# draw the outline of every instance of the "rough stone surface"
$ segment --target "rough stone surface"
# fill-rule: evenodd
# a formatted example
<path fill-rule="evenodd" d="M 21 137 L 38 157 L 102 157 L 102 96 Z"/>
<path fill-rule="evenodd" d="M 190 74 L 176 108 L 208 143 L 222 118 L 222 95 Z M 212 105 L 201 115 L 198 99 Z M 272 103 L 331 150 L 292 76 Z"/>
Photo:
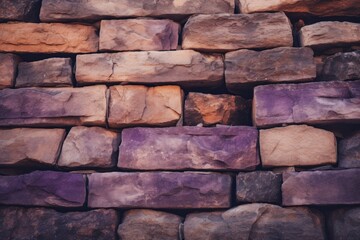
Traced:
<path fill-rule="evenodd" d="M 41 0 L 0 0 L 0 21 L 35 21 L 38 17 L 38 9 L 40 8 L 40 4 Z"/>
<path fill-rule="evenodd" d="M 0 89 L 12 87 L 14 86 L 15 78 L 16 76 L 18 63 L 20 59 L 15 55 L 11 54 L 6 54 L 0 53 Z"/>
<path fill-rule="evenodd" d="M 145 16 L 167 16 L 173 18 L 187 16 L 192 14 L 203 13 L 213 14 L 214 13 L 233 13 L 235 5 L 234 0 L 164 0 L 160 2 L 158 1 L 140 0 L 136 1 L 128 0 L 108 0 L 106 6 L 102 1 L 94 0 L 78 0 L 74 2 L 73 0 L 43 0 L 40 15 L 41 21 L 53 21 L 80 20 L 96 20 L 106 18 L 119 18 Z"/>
<path fill-rule="evenodd" d="M 225 63 L 226 67 L 225 76 L 227 89 L 232 92 L 239 93 L 243 91 L 244 87 L 257 85 L 262 83 L 283 82 L 301 82 L 313 80 L 316 76 L 316 65 L 313 58 L 313 51 L 309 48 L 296 48 L 286 47 L 261 51 L 243 50 L 227 53 L 225 56 Z"/>
<path fill-rule="evenodd" d="M 180 209 L 185 208 L 189 209 L 198 208 L 226 208 L 230 207 L 231 178 L 229 175 L 214 173 L 184 172 L 147 172 L 137 173 L 139 172 L 127 173 L 114 172 L 110 173 L 94 173 L 89 176 L 89 183 L 88 206 L 94 208 L 107 208 L 111 207 L 126 208 L 169 208 Z"/>
<path fill-rule="evenodd" d="M 129 85 L 124 86 L 114 86 L 110 87 L 109 115 L 108 120 L 110 127 L 147 126 L 175 126 L 180 120 L 182 116 L 183 100 L 183 93 L 180 87 L 176 86 L 162 86 L 152 87 Z"/>
<path fill-rule="evenodd" d="M 96 33 L 96 28 L 91 26 L 76 24 L 68 24 L 54 23 L 50 24 L 44 23 L 4 23 L 0 25 L 0 51 L 6 52 L 33 53 L 81 53 L 96 52 L 98 49 L 98 37 Z"/>
<path fill-rule="evenodd" d="M 339 146 L 338 150 L 339 154 L 339 167 L 350 168 L 360 168 L 360 130 L 356 131 L 352 134 L 339 141 Z"/>
<path fill-rule="evenodd" d="M 360 81 L 347 82 L 335 81 L 331 82 L 323 82 L 296 84 L 281 84 L 261 86 L 257 86 L 254 91 L 253 112 L 253 120 L 256 126 L 260 127 L 281 125 L 287 123 L 309 123 L 313 124 L 324 123 L 333 123 L 338 122 L 342 123 L 351 122 L 360 122 Z"/>
<path fill-rule="evenodd" d="M 260 13 L 256 14 L 228 14 L 206 15 L 198 15 L 190 17 L 183 30 L 183 40 L 182 45 L 183 49 L 195 49 L 203 51 L 211 51 L 224 52 L 246 48 L 264 48 L 289 47 L 293 45 L 293 40 L 290 22 L 284 13 Z"/>
<path fill-rule="evenodd" d="M 116 166 L 118 149 L 120 141 L 120 134 L 98 127 L 89 127 L 78 126 L 71 129 L 64 142 L 59 160 L 58 165 L 62 167 L 83 167 L 106 168 L 110 168 Z"/>
<path fill-rule="evenodd" d="M 85 178 L 83 175 L 77 174 L 47 171 L 36 171 L 31 173 L 22 175 L 12 176 L 0 176 L 0 204 L 9 205 L 41 206 L 62 207 L 80 207 L 84 205 L 86 194 Z"/>
<path fill-rule="evenodd" d="M 121 51 L 144 50 L 175 50 L 178 45 L 179 33 L 181 28 L 179 24 L 173 21 L 164 19 L 163 20 L 147 19 L 129 19 L 125 20 L 105 20 L 101 21 L 99 49 L 105 51 Z"/>
<path fill-rule="evenodd" d="M 125 240 L 131 240 L 135 239 L 150 240 L 156 239 L 167 240 L 177 240 L 179 235 L 179 226 L 182 222 L 182 218 L 176 215 L 168 213 L 150 210 L 144 210 L 130 210 L 125 212 L 123 222 L 119 225 L 118 232 L 120 239 Z"/>
<path fill-rule="evenodd" d="M 257 141 L 258 133 L 256 129 L 251 127 L 223 127 L 213 128 L 191 127 L 175 127 L 171 128 L 136 128 L 123 130 L 119 156 L 118 167 L 128 169 L 151 170 L 158 170 L 162 169 L 171 170 L 203 169 L 234 170 L 254 170 L 259 163 L 257 152 Z"/>
<path fill-rule="evenodd" d="M 283 178 L 282 193 L 283 205 L 287 206 L 308 205 L 318 205 L 341 204 L 360 204 L 360 191 L 358 191 L 358 187 L 360 184 L 360 169 L 350 169 L 346 170 L 338 170 L 302 172 L 296 173 L 284 173 Z"/>
<path fill-rule="evenodd" d="M 111 209 L 95 210 L 84 212 L 58 212 L 52 209 L 38 208 L 28 208 L 10 207 L 8 208 L 0 208 L 0 237 L 2 240 L 25 239 L 52 239 L 56 240 L 71 239 L 112 239 L 116 239 L 114 234 L 116 230 L 118 220 L 116 211 Z"/>
<path fill-rule="evenodd" d="M 4 89 L 0 91 L 0 126 L 60 126 L 83 125 L 105 125 L 106 105 L 106 86 L 90 86 L 92 87 L 74 88 L 32 88 L 10 89 Z"/>
<path fill-rule="evenodd" d="M 325 239 L 324 233 L 322 229 L 324 224 L 321 214 L 304 207 L 294 208 L 282 208 L 275 205 L 254 203 L 250 204 L 242 205 L 224 212 L 214 212 L 194 213 L 187 215 L 184 228 L 186 240 L 219 240 L 217 239 L 232 240 L 264 239 L 271 240 L 285 239 L 300 240 L 311 240 L 316 239 L 320 240 Z"/>
<path fill-rule="evenodd" d="M 327 223 L 329 234 L 329 240 L 355 240 L 360 239 L 360 207 L 354 207 L 352 208 L 339 208 L 332 211 L 327 218 Z"/>
<path fill-rule="evenodd" d="M 190 92 L 187 97 L 185 101 L 185 106 L 184 119 L 185 125 L 195 125 L 202 124 L 205 126 L 209 126 L 218 124 L 231 125 L 241 125 L 248 124 L 251 115 L 249 106 L 246 100 L 239 96 L 236 96 L 224 94 L 217 95 L 198 93 L 194 92 Z"/>
<path fill-rule="evenodd" d="M 57 159 L 59 155 L 61 146 L 66 133 L 64 129 L 41 129 L 19 128 L 17 129 L 8 129 L 0 130 L 0 165 L 25 165 L 42 164 L 55 165 Z"/>
<path fill-rule="evenodd" d="M 194 87 L 208 87 L 221 85 L 222 83 L 224 68 L 222 57 L 217 55 L 206 55 L 190 50 L 181 50 L 177 51 L 171 51 L 163 52 L 159 51 L 139 52 L 108 53 L 85 55 L 77 55 L 76 79 L 79 84 L 110 83 L 124 83 L 163 84 L 176 84 L 181 86 Z"/>
<path fill-rule="evenodd" d="M 292 126 L 274 128 L 265 130 L 260 130 L 260 153 L 263 167 L 294 166 L 306 166 L 328 164 L 336 164 L 337 158 L 337 144 L 335 136 L 332 132 L 304 125 L 290 125 Z"/>
<path fill-rule="evenodd" d="M 251 202 L 274 203 L 278 204 L 281 203 L 281 193 L 282 175 L 278 174 L 268 171 L 255 171 L 257 172 L 241 173 L 238 174 L 236 180 L 236 196 L 238 202 Z"/>

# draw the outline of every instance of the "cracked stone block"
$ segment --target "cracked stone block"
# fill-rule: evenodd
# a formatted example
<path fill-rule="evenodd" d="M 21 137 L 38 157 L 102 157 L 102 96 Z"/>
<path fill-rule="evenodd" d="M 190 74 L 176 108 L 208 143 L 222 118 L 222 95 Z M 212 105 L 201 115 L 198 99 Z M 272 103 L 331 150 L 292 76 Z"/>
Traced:
<path fill-rule="evenodd" d="M 5 88 L 9 88 L 14 86 L 17 70 L 18 64 L 20 60 L 21 59 L 17 56 L 13 54 L 8 54 L 0 53 L 0 90 Z"/>
<path fill-rule="evenodd" d="M 360 131 L 358 130 L 353 132 L 350 136 L 347 136 L 339 141 L 339 146 L 338 150 L 339 154 L 339 167 L 348 168 L 360 168 Z"/>
<path fill-rule="evenodd" d="M 0 3 L 0 21 L 36 21 L 38 17 L 38 12 L 40 8 L 40 6 L 41 0 L 1 0 Z"/>
<path fill-rule="evenodd" d="M 353 240 L 360 239 L 360 207 L 353 206 L 355 207 L 346 207 L 338 208 L 334 210 L 330 211 L 330 213 L 327 217 L 327 223 L 329 235 L 329 239 L 332 240 L 344 239 Z"/>

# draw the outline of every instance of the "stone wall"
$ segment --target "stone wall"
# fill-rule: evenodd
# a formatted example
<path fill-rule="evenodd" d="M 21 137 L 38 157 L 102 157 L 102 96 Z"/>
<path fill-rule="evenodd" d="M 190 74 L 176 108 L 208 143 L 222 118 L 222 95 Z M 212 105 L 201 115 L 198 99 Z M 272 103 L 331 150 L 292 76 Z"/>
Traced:
<path fill-rule="evenodd" d="M 219 240 L 265 239 L 318 240 L 360 239 L 360 4 L 358 0 L 303 1 L 247 0 L 77 0 L 28 0 L 20 1 L 0 0 L 0 239 L 114 239 Z"/>

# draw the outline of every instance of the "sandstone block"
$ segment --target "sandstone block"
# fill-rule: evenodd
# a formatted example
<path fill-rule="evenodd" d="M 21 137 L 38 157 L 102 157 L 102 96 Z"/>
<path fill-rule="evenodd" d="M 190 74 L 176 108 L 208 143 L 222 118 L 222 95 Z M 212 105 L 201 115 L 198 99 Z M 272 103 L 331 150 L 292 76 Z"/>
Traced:
<path fill-rule="evenodd" d="M 195 208 L 226 208 L 230 206 L 231 178 L 229 175 L 214 173 L 182 172 L 140 172 L 125 173 L 114 172 L 110 173 L 94 173 L 89 176 L 89 183 L 88 206 L 94 208 L 107 208 L 111 207 L 122 208 L 170 208 L 179 209 L 186 208 L 190 209 Z"/>
<path fill-rule="evenodd" d="M 79 84 L 112 83 L 116 83 L 157 84 L 176 84 L 185 87 L 213 87 L 221 85 L 223 77 L 224 67 L 222 57 L 217 55 L 206 55 L 190 50 L 182 50 L 178 51 L 169 51 L 165 52 L 161 51 L 137 52 L 109 53 L 85 55 L 77 55 L 76 79 Z"/>
<path fill-rule="evenodd" d="M 39 7 L 40 9 L 40 4 L 41 0 L 1 0 L 0 3 L 0 21 L 35 21 L 37 18 L 38 12 Z"/>
<path fill-rule="evenodd" d="M 352 134 L 339 141 L 339 146 L 338 150 L 339 154 L 339 167 L 350 168 L 360 168 L 360 131 L 356 131 Z"/>
<path fill-rule="evenodd" d="M 96 52 L 98 49 L 98 37 L 96 33 L 96 28 L 91 26 L 76 24 L 68 24 L 54 23 L 50 24 L 44 23 L 4 23 L 0 25 L 0 51 L 5 52 L 34 53 L 81 53 Z"/>
<path fill-rule="evenodd" d="M 329 216 L 327 218 L 327 223 L 329 234 L 329 239 L 332 240 L 344 239 L 355 240 L 360 238 L 360 207 L 351 207 L 349 208 L 339 208 L 334 210 L 330 212 Z"/>
<path fill-rule="evenodd" d="M 92 87 L 74 88 L 32 88 L 10 89 L 4 89 L 0 91 L 0 126 L 61 126 L 84 125 L 105 125 L 106 105 L 106 86 L 90 86 Z"/>
<path fill-rule="evenodd" d="M 180 87 L 176 86 L 161 86 L 153 87 L 124 85 L 126 86 L 114 86 L 110 87 L 109 115 L 108 120 L 110 127 L 144 126 L 175 126 L 180 120 L 182 116 L 183 93 Z"/>
<path fill-rule="evenodd" d="M 175 127 L 171 128 L 135 128 L 123 130 L 119 156 L 118 167 L 127 169 L 148 170 L 178 170 L 197 169 L 201 170 L 205 169 L 222 170 L 254 170 L 259 163 L 257 155 L 257 141 L 258 133 L 256 129 L 251 127 L 223 127 L 213 128 L 191 127 Z"/>
<path fill-rule="evenodd" d="M 56 207 L 80 207 L 84 205 L 86 194 L 85 178 L 84 175 L 59 172 L 45 171 L 36 171 L 31 173 L 22 175 L 12 176 L 0 176 L 0 204 L 9 205 L 39 206 Z"/>
<path fill-rule="evenodd" d="M 20 59 L 15 55 L 11 54 L 6 54 L 0 53 L 0 89 L 13 87 L 14 85 L 16 75 L 17 71 L 18 63 Z"/>
<path fill-rule="evenodd" d="M 341 82 L 333 81 L 331 82 L 320 82 L 296 84 L 281 84 L 261 86 L 256 86 L 254 91 L 253 112 L 253 120 L 255 125 L 259 127 L 274 126 L 283 124 L 298 123 L 307 123 L 311 124 L 328 123 L 333 123 L 360 122 L 360 81 L 346 82 Z"/>
<path fill-rule="evenodd" d="M 247 48 L 253 49 L 262 48 L 289 47 L 293 45 L 293 41 L 291 25 L 289 20 L 284 13 L 260 13 L 256 14 L 228 14 L 206 15 L 198 15 L 190 17 L 183 30 L 183 36 L 182 49 L 194 49 L 203 51 L 220 52 L 224 52 Z"/>

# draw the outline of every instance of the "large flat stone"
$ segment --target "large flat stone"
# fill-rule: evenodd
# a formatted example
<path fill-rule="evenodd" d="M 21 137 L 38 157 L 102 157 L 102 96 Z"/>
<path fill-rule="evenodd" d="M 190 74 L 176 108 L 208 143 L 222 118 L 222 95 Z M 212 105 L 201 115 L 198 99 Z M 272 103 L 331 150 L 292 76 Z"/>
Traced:
<path fill-rule="evenodd" d="M 15 129 L 0 130 L 0 165 L 18 166 L 21 165 L 33 165 L 38 164 L 55 165 L 60 152 L 61 146 L 66 134 L 65 129 L 42 129 L 20 128 Z"/>
<path fill-rule="evenodd" d="M 2 240 L 23 239 L 52 239 L 56 240 L 71 239 L 111 239 L 115 240 L 115 233 L 118 221 L 118 219 L 116 211 L 111 209 L 101 209 L 83 212 L 58 212 L 52 209 L 38 208 L 29 208 L 9 207 L 7 208 L 0 208 L 0 237 Z"/>
<path fill-rule="evenodd" d="M 360 122 L 360 81 L 346 82 L 341 82 L 333 81 L 331 82 L 322 82 L 295 84 L 281 84 L 261 86 L 257 86 L 254 91 L 253 112 L 253 120 L 255 125 L 259 127 L 272 126 L 294 123 L 307 123 L 311 124 L 328 123 L 335 123 Z"/>
<path fill-rule="evenodd" d="M 20 59 L 16 55 L 12 54 L 6 54 L 0 53 L 0 89 L 13 87 L 14 85 L 17 71 L 18 63 Z"/>
<path fill-rule="evenodd" d="M 339 208 L 332 211 L 330 213 L 327 217 L 327 223 L 329 235 L 329 240 L 335 240 L 342 239 L 355 240 L 360 239 L 360 207 L 348 207 L 346 208 Z"/>
<path fill-rule="evenodd" d="M 41 206 L 54 207 L 80 207 L 84 205 L 86 194 L 86 188 L 85 177 L 80 174 L 76 174 L 48 171 L 36 171 L 28 174 L 13 176 L 0 176 L 0 204 L 7 205 Z"/>
<path fill-rule="evenodd" d="M 74 88 L 32 88 L 10 89 L 4 89 L 0 91 L 0 126 L 60 126 L 83 125 L 105 125 L 106 105 L 106 86 L 90 86 L 92 87 Z"/>
<path fill-rule="evenodd" d="M 122 143 L 119 150 L 119 156 L 118 167 L 127 169 L 148 170 L 185 170 L 189 169 L 246 170 L 254 170 L 259 163 L 257 152 L 257 141 L 258 133 L 256 129 L 251 127 L 223 127 L 213 128 L 191 127 L 175 127 L 171 128 L 135 128 L 122 130 Z"/>
<path fill-rule="evenodd" d="M 226 67 L 225 76 L 227 89 L 232 92 L 238 93 L 242 93 L 245 87 L 249 87 L 260 84 L 265 83 L 292 82 L 301 82 L 313 80 L 316 76 L 316 65 L 313 58 L 313 51 L 309 48 L 297 48 L 285 47 L 262 51 L 240 50 L 228 53 L 225 56 L 225 63 Z"/>
<path fill-rule="evenodd" d="M 224 69 L 223 61 L 221 56 L 216 56 L 206 55 L 190 50 L 181 50 L 177 51 L 160 51 L 138 52 L 109 53 L 85 55 L 78 55 L 76 62 L 76 79 L 79 84 L 111 83 L 115 83 L 158 84 L 175 84 L 188 87 L 214 87 L 222 84 Z"/>
<path fill-rule="evenodd" d="M 38 17 L 38 11 L 40 7 L 41 0 L 1 0 L 0 3 L 0 21 L 35 21 Z"/>
<path fill-rule="evenodd" d="M 183 49 L 194 49 L 203 51 L 220 52 L 225 52 L 239 49 L 250 48 L 250 49 L 284 47 L 289 47 L 293 45 L 293 41 L 291 25 L 289 20 L 284 13 L 260 13 L 258 14 L 227 14 L 205 15 L 198 15 L 190 17 L 183 30 L 183 40 L 182 45 Z"/>
<path fill-rule="evenodd" d="M 272 240 L 284 239 L 301 240 L 313 240 L 315 239 L 322 240 L 326 238 L 323 229 L 324 225 L 321 214 L 304 207 L 294 208 L 282 208 L 276 205 L 264 204 L 256 204 L 250 204 L 242 205 L 224 212 L 213 212 L 193 213 L 186 216 L 185 224 L 184 228 L 186 240 L 216 240 L 220 239 L 229 240 L 246 240 L 250 239 L 257 240 L 263 239 Z"/>
<path fill-rule="evenodd" d="M 290 125 L 292 126 L 273 128 L 264 130 L 260 130 L 260 146 L 261 162 L 264 167 L 295 166 L 307 166 L 327 164 L 336 164 L 337 158 L 337 144 L 335 136 L 332 132 L 304 125 Z"/>
<path fill-rule="evenodd" d="M 7 52 L 32 53 L 81 53 L 96 52 L 98 49 L 98 37 L 96 33 L 96 28 L 92 26 L 76 24 L 68 24 L 54 23 L 50 24 L 44 23 L 4 23 L 0 25 L 0 52 Z"/>
<path fill-rule="evenodd" d="M 338 150 L 339 154 L 339 167 L 350 168 L 360 168 L 360 131 L 358 130 L 351 134 L 351 135 L 344 138 L 339 141 L 339 146 Z"/>
<path fill-rule="evenodd" d="M 183 93 L 180 87 L 176 86 L 162 86 L 152 87 L 129 85 L 123 86 L 114 86 L 110 87 L 109 115 L 108 118 L 109 126 L 115 128 L 133 126 L 175 126 L 180 120 L 182 116 L 183 100 Z"/>
<path fill-rule="evenodd" d="M 94 208 L 107 208 L 111 207 L 120 208 L 171 208 L 175 209 L 220 208 L 226 208 L 230 207 L 231 183 L 231 178 L 229 175 L 214 173 L 184 172 L 147 172 L 137 173 L 139 172 L 127 173 L 113 172 L 111 173 L 94 173 L 89 176 L 89 183 L 88 206 Z"/>
<path fill-rule="evenodd" d="M 153 1 L 143 0 L 134 1 L 130 0 L 109 0 L 105 5 L 102 1 L 94 0 L 78 0 L 75 2 L 72 0 L 43 0 L 40 15 L 41 21 L 56 21 L 79 20 L 97 20 L 107 18 L 121 18 L 145 16 L 165 16 L 173 18 L 188 16 L 192 14 L 202 13 L 206 13 L 210 14 L 215 13 L 233 13 L 234 11 L 235 4 L 233 0 L 184 0 L 180 1 L 176 0 Z"/>
<path fill-rule="evenodd" d="M 358 187 L 360 184 L 360 169 L 351 169 L 347 170 L 338 170 L 320 171 L 285 173 L 283 175 L 282 195 L 283 201 L 283 205 L 287 206 L 308 205 L 319 205 L 348 204 L 360 204 L 360 191 L 358 191 Z"/>

